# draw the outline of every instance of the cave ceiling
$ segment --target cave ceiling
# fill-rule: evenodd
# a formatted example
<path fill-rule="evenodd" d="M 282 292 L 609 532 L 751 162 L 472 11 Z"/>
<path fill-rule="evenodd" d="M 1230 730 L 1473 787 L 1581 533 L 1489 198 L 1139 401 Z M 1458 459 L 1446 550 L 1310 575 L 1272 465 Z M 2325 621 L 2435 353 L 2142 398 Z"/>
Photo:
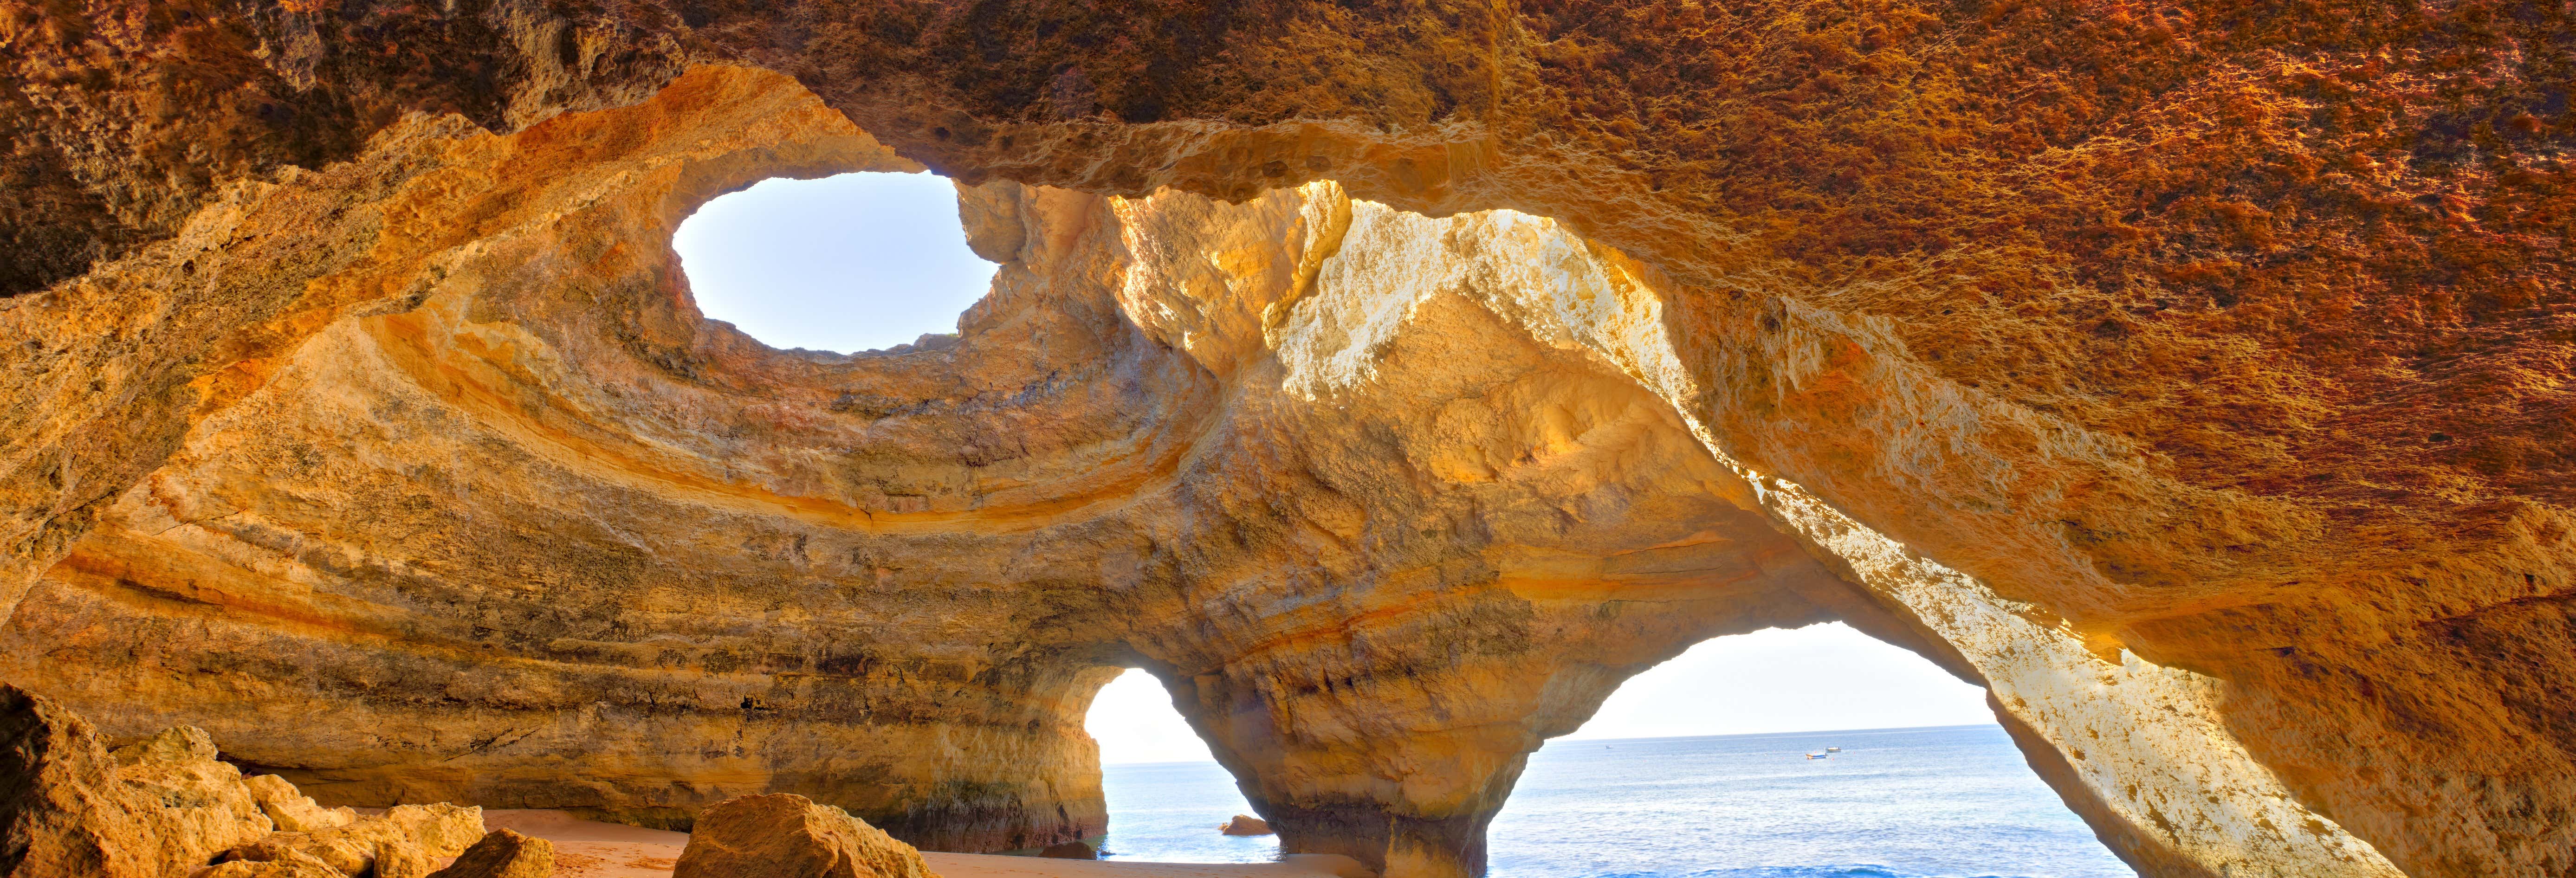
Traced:
<path fill-rule="evenodd" d="M 1119 666 L 1151 669 L 1291 850 L 1348 853 L 1394 877 L 1481 874 L 1484 826 L 1541 740 L 1574 729 L 1622 679 L 1711 636 L 1840 619 L 1977 682 L 2042 779 L 2147 875 L 2555 875 L 2576 869 L 2575 439 L 2568 15 L 2563 4 L 1694 3 L 320 3 L 0 3 L 0 133 L 0 674 L 135 737 L 184 720 L 327 803 L 478 802 L 676 826 L 729 795 L 796 791 L 936 849 L 1001 851 L 1098 833 L 1104 817 L 1083 707 Z M 954 336 L 857 355 L 774 350 L 698 313 L 668 238 L 698 204 L 765 178 L 929 169 L 954 179 L 969 243 L 1001 270 Z"/>

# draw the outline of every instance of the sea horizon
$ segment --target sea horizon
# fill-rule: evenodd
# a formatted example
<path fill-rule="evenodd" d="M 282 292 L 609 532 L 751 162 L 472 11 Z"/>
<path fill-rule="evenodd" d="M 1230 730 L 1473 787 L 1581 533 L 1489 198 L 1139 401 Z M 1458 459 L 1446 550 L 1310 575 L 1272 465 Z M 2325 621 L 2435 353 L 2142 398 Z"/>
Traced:
<path fill-rule="evenodd" d="M 1999 724 L 1967 724 L 1627 738 L 1553 738 L 1537 749 L 1488 831 L 1489 878 L 2132 878 L 2136 873 L 2116 858 L 2033 772 Z M 1214 827 L 1235 813 L 1252 813 L 1228 773 L 1212 760 L 1104 764 L 1104 788 L 1110 811 L 1103 859 L 1154 862 L 1266 862 L 1279 857 L 1277 838 L 1220 836 Z M 1805 758 L 1828 747 L 1843 748 L 1820 759 Z"/>
<path fill-rule="evenodd" d="M 1632 741 L 1640 742 L 1713 738 L 1729 738 L 1846 733 L 1878 733 L 1908 731 L 2001 727 L 1993 722 L 1923 726 L 1864 727 L 1803 731 L 1761 732 L 1628 737 L 1624 738 L 1582 738 L 1570 736 L 1546 739 L 1542 746 L 1564 742 L 1609 742 Z M 1112 765 L 1135 766 L 1201 764 L 1218 764 L 1214 759 L 1204 760 L 1169 760 L 1149 762 L 1102 762 L 1104 768 Z"/>

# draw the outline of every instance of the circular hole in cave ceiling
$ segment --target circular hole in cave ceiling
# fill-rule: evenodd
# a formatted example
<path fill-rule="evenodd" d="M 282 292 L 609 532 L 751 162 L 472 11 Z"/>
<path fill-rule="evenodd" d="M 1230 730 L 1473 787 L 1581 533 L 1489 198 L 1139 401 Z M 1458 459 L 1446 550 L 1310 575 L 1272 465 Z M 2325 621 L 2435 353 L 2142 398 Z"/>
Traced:
<path fill-rule="evenodd" d="M 771 347 L 843 352 L 876 350 L 916 341 L 921 335 L 955 333 L 959 314 L 985 295 L 996 266 L 969 250 L 958 214 L 956 194 L 948 179 L 928 173 L 853 173 L 812 180 L 771 179 L 709 201 L 681 224 L 672 240 L 702 314 L 726 322 Z"/>

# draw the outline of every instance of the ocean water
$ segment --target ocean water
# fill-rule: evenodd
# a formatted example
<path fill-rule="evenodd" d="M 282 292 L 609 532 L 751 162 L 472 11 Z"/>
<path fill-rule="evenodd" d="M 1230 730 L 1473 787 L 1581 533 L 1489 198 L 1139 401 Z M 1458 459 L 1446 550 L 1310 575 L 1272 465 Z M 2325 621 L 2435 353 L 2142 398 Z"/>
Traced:
<path fill-rule="evenodd" d="M 1891 878 L 2001 876 L 2008 878 L 2134 878 L 2135 873 L 2109 853 L 2028 767 L 1999 726 L 1979 726 L 1622 740 L 1553 741 L 1536 754 L 1488 835 L 1492 878 Z M 1216 832 L 1217 823 L 1248 808 L 1226 773 L 1213 762 L 1107 765 L 1103 782 L 1111 816 L 1103 859 L 1184 862 L 1259 862 L 1277 857 L 1275 837 L 1229 838 Z M 1822 761 L 1803 758 L 1830 745 L 1843 750 Z"/>

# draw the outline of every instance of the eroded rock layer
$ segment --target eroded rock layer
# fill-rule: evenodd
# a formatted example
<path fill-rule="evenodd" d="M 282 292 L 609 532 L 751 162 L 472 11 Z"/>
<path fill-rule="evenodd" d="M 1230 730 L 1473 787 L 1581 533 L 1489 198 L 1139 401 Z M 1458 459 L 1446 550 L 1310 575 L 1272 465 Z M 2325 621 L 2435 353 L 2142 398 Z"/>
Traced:
<path fill-rule="evenodd" d="M 686 198 L 774 171 L 744 148 L 671 157 L 644 184 L 482 240 L 402 313 L 338 322 L 261 370 L 257 389 L 202 421 L 167 466 L 126 495 L 20 606 L 8 629 L 11 678 L 40 681 L 111 727 L 155 723 L 181 703 L 255 705 L 256 711 L 203 719 L 255 761 L 336 802 L 454 799 L 508 807 L 573 807 L 670 825 L 742 791 L 797 789 L 932 846 L 1006 850 L 1097 835 L 1103 820 L 1082 706 L 1119 663 L 1143 660 L 1195 692 L 1211 731 L 1281 778 L 1278 808 L 1315 808 L 1318 834 L 1386 833 L 1376 800 L 1407 797 L 1436 845 L 1471 846 L 1528 748 L 1576 723 L 1621 675 L 1712 634 L 1830 617 L 1806 593 L 1849 591 L 1740 502 L 1745 493 L 1657 400 L 1607 364 L 1545 341 L 1459 295 L 1372 289 L 1328 258 L 1357 221 L 1333 187 L 1228 208 L 1184 195 L 1132 202 L 1000 184 L 965 201 L 976 245 L 1009 261 L 955 343 L 906 354 L 780 355 L 689 312 L 661 247 Z M 747 72 L 706 70 L 629 115 L 641 120 L 706 105 L 773 117 L 794 86 Z M 819 139 L 850 167 L 904 167 L 806 99 Z M 1421 360 L 1421 381 L 1372 381 L 1388 356 Z M 1297 295 L 1334 298 L 1325 320 L 1279 317 Z M 572 118 L 522 137 L 571 140 Z"/>
<path fill-rule="evenodd" d="M 2576 869 L 2576 640 L 2565 476 L 2576 461 L 2563 171 L 2569 26 L 2558 7 L 1878 4 L 1124 7 L 637 4 L 583 11 L 503 3 L 439 11 L 344 2 L 247 11 L 170 4 L 12 10 L 1 120 L 15 147 L 0 328 L 3 677 L 78 706 L 112 736 L 194 722 L 333 805 L 445 799 L 676 824 L 738 793 L 797 792 L 933 849 L 1030 848 L 1099 831 L 1097 772 L 1080 711 L 1119 664 L 1153 668 L 1292 850 L 1350 853 L 1397 876 L 1468 874 L 1526 751 L 1579 723 L 1622 678 L 1709 635 L 1842 618 L 1982 683 L 2035 766 L 2118 852 L 2154 875 L 2552 875 Z M 972 243 L 1004 268 L 954 339 L 861 356 L 772 351 L 696 314 L 666 244 L 677 219 L 714 193 L 764 177 L 926 165 L 957 175 Z"/>
<path fill-rule="evenodd" d="M 0 871 L 17 878 L 347 878 L 421 878 L 433 871 L 435 858 L 457 856 L 485 835 L 479 807 L 400 805 L 361 819 L 346 807 L 325 811 L 274 774 L 245 778 L 201 728 L 176 726 L 110 752 L 91 725 L 58 702 L 0 683 Z"/>

